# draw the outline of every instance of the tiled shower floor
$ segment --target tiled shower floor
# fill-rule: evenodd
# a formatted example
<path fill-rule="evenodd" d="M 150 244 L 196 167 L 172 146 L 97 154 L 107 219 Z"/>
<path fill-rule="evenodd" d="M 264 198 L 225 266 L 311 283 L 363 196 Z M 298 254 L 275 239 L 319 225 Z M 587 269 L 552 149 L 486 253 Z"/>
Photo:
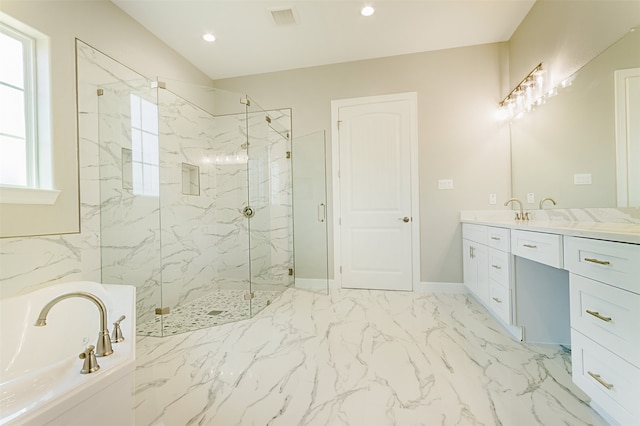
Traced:
<path fill-rule="evenodd" d="M 245 290 L 228 290 L 220 289 L 181 306 L 172 309 L 170 313 L 165 315 L 156 315 L 150 320 L 137 325 L 137 335 L 160 336 L 173 335 L 205 328 L 236 321 L 250 318 L 252 310 L 254 315 L 266 307 L 279 295 L 282 291 L 254 291 L 254 297 L 250 302 L 244 299 Z"/>

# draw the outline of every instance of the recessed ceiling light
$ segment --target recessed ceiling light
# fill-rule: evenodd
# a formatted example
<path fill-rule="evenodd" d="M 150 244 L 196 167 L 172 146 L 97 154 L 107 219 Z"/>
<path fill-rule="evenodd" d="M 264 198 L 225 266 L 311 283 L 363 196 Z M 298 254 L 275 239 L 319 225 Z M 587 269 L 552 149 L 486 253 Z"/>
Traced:
<path fill-rule="evenodd" d="M 371 6 L 366 6 L 361 9 L 361 15 L 367 17 L 371 16 L 375 13 L 375 9 Z"/>
<path fill-rule="evenodd" d="M 215 36 L 214 35 L 210 33 L 205 33 L 202 38 L 206 41 L 208 42 L 212 42 L 216 40 Z"/>

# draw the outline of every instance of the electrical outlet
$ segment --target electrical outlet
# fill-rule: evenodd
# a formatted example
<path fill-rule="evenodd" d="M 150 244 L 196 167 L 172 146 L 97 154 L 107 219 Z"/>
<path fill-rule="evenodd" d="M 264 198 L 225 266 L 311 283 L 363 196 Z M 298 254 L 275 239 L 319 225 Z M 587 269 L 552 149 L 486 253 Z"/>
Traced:
<path fill-rule="evenodd" d="M 535 197 L 534 193 L 528 193 L 527 196 L 527 203 L 531 204 L 535 203 Z"/>
<path fill-rule="evenodd" d="M 489 204 L 491 205 L 495 205 L 497 203 L 497 199 L 496 194 L 490 194 L 489 197 Z"/>

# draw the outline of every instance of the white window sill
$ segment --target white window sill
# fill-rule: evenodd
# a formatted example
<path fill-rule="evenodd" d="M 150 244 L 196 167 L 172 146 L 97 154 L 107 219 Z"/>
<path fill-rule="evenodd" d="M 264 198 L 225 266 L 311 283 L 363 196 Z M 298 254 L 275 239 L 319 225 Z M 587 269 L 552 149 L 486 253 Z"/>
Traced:
<path fill-rule="evenodd" d="M 54 205 L 61 191 L 57 190 L 31 188 L 0 186 L 0 204 L 14 204 L 47 205 Z"/>

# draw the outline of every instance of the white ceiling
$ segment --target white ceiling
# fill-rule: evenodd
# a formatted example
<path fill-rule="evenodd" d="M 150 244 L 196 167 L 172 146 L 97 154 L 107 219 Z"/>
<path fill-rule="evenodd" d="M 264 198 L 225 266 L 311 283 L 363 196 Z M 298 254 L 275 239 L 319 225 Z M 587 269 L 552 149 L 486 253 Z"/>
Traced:
<path fill-rule="evenodd" d="M 116 5 L 213 79 L 247 75 L 328 64 L 503 41 L 507 41 L 529 11 L 536 0 L 373 0 L 367 3 L 376 7 L 374 16 L 366 18 L 358 13 L 366 0 L 110 0 Z M 296 24 L 277 26 L 273 20 L 270 11 L 291 8 L 296 19 Z M 217 39 L 214 43 L 208 43 L 201 39 L 204 32 L 213 33 Z"/>

